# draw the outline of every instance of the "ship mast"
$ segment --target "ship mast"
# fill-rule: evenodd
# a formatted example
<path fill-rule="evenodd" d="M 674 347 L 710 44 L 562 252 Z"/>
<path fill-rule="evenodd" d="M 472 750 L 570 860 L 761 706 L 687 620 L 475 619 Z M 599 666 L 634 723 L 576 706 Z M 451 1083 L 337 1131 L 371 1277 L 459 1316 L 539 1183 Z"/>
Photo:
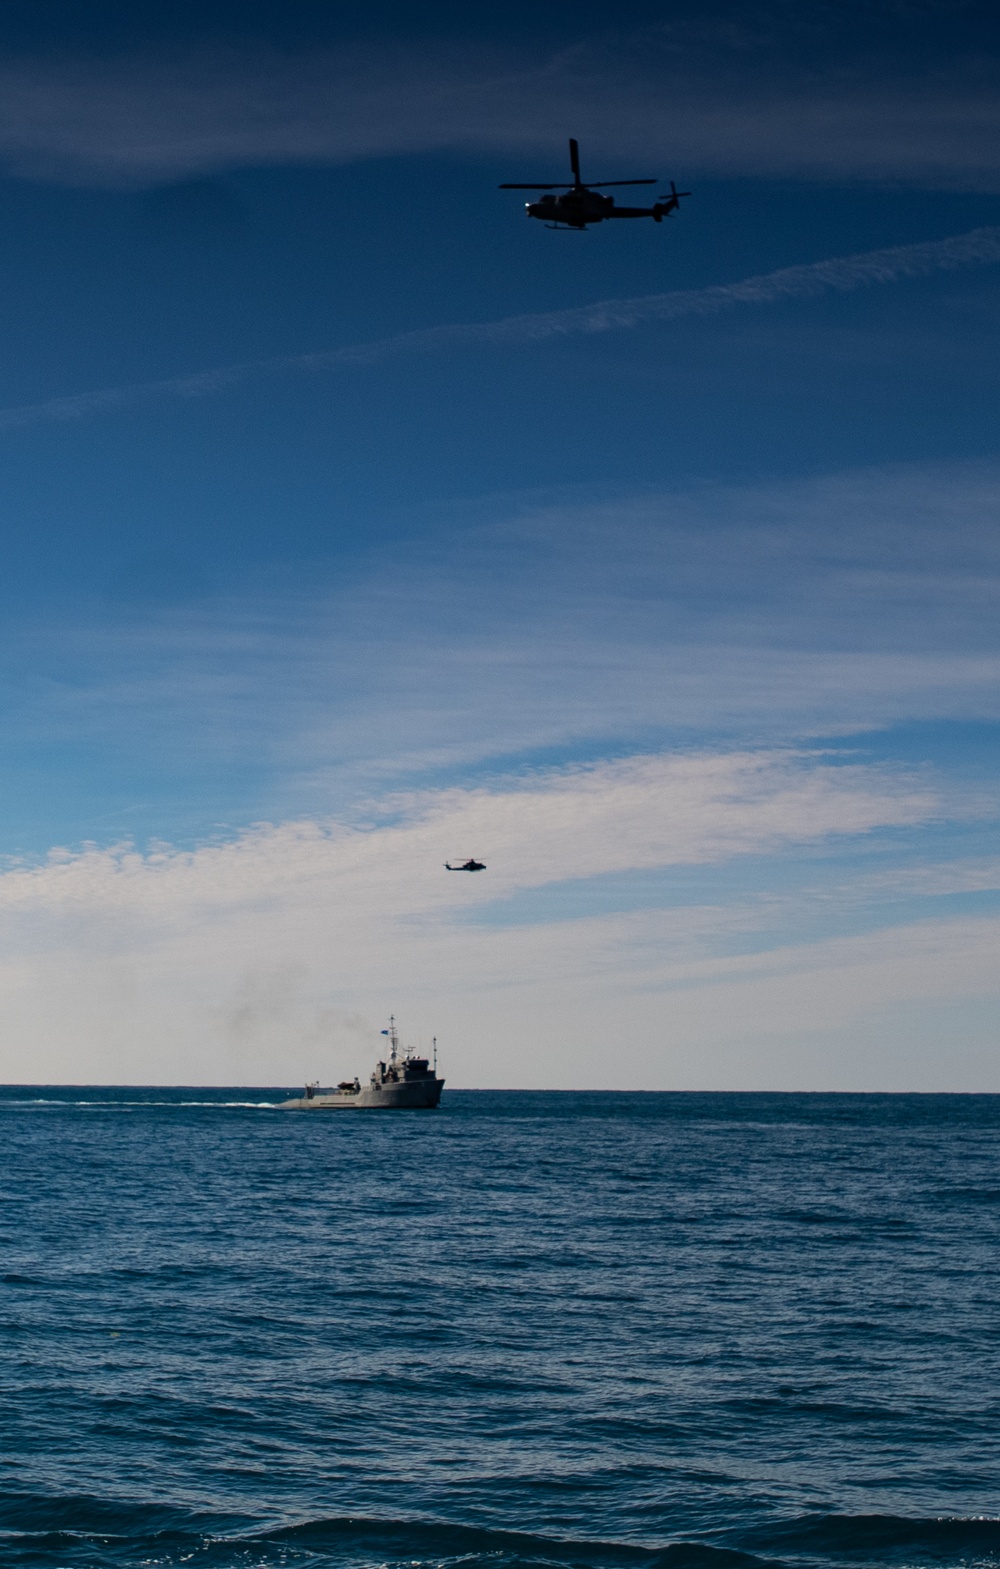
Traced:
<path fill-rule="evenodd" d="M 397 1060 L 398 1048 L 398 1037 L 395 1025 L 394 1015 L 390 1015 L 390 1027 L 388 1033 L 391 1048 L 390 1057 L 391 1064 L 395 1065 Z"/>

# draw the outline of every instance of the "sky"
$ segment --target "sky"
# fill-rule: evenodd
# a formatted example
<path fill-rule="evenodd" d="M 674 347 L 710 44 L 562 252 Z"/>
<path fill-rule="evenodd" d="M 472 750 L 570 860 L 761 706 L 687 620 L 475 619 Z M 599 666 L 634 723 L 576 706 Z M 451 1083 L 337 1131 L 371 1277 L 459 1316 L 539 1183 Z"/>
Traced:
<path fill-rule="evenodd" d="M 349 4 L 208 0 L 156 10 L 103 0 L 7 0 L 0 23 L 0 800 L 0 1079 L 13 1083 L 295 1084 L 367 1073 L 391 1011 L 414 1048 L 436 1039 L 451 1087 L 1000 1092 L 1000 433 L 1000 12 L 965 0 L 799 0 L 795 3 Z M 669 219 L 551 232 L 500 182 L 566 179 L 571 135 L 593 180 L 651 176 L 693 193 Z M 450 877 L 442 863 L 473 854 L 488 870 Z"/>

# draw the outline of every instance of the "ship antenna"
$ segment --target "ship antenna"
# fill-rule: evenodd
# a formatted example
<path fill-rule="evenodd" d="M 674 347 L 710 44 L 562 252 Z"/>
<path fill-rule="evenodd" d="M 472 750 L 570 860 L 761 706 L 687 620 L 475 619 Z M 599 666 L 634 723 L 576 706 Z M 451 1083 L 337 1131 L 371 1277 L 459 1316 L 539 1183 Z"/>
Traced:
<path fill-rule="evenodd" d="M 435 1035 L 432 1039 L 433 1051 L 433 1071 L 436 1078 L 437 1073 L 437 1040 Z"/>

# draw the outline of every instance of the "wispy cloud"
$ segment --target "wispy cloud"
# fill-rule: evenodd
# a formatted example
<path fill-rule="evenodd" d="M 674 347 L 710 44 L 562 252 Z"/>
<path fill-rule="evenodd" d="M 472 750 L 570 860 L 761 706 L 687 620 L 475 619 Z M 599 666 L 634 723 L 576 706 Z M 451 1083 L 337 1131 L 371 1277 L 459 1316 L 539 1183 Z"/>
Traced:
<path fill-rule="evenodd" d="M 125 915 L 130 925 L 145 912 L 157 923 L 162 913 L 161 898 L 183 897 L 182 918 L 242 905 L 244 901 L 296 899 L 307 890 L 341 890 L 347 915 L 366 909 L 371 917 L 441 916 L 519 889 L 569 877 L 586 877 L 653 866 L 692 865 L 772 850 L 777 846 L 924 822 L 939 810 L 935 792 L 905 772 L 837 758 L 825 752 L 777 750 L 673 753 L 546 770 L 478 786 L 390 794 L 369 802 L 367 823 L 308 822 L 256 828 L 225 844 L 177 853 L 164 845 L 144 855 L 132 849 L 53 851 L 44 863 L 0 871 L 0 913 L 41 908 L 73 914 L 87 908 Z M 496 858 L 490 879 L 437 877 L 447 855 L 472 846 Z M 150 904 L 145 890 L 158 890 Z"/>
<path fill-rule="evenodd" d="M 865 45 L 871 30 L 828 7 L 801 20 L 783 7 L 781 27 L 761 25 L 764 10 L 745 26 L 674 25 L 573 41 L 556 53 L 543 53 L 527 39 L 507 49 L 438 40 L 433 47 L 388 39 L 303 54 L 240 48 L 71 59 L 9 57 L 0 64 L 0 162 L 17 175 L 103 184 L 146 183 L 250 166 L 327 163 L 433 151 L 550 157 L 572 127 L 585 134 L 590 153 L 615 162 L 667 148 L 677 165 L 660 173 L 716 173 L 912 181 L 924 187 L 956 184 L 996 190 L 1000 181 L 999 64 L 982 42 L 955 26 L 951 40 L 937 36 L 920 49 L 920 18 L 901 7 L 874 63 Z"/>
<path fill-rule="evenodd" d="M 72 420 L 162 397 L 206 397 L 259 376 L 376 365 L 404 355 L 466 349 L 528 346 L 555 338 L 608 333 L 688 317 L 710 316 L 742 306 L 762 306 L 784 300 L 801 300 L 1000 262 L 1000 226 L 986 226 L 942 240 L 880 249 L 787 268 L 722 285 L 604 301 L 565 310 L 512 316 L 489 322 L 448 324 L 310 354 L 247 361 L 179 377 L 98 390 L 0 409 L 0 429 L 15 429 L 42 421 Z"/>
<path fill-rule="evenodd" d="M 396 781 L 453 778 L 460 767 L 504 767 L 537 753 L 591 757 L 672 743 L 680 736 L 752 745 L 916 721 L 1000 720 L 1000 538 L 996 529 L 1000 476 L 994 464 L 874 469 L 800 481 L 741 487 L 706 486 L 596 502 L 589 496 L 498 498 L 491 508 L 456 509 L 447 523 L 331 571 L 314 562 L 307 582 L 269 575 L 230 596 L 110 616 L 104 603 L 89 617 L 21 625 L 0 655 L 5 755 L 34 768 L 40 755 L 99 757 L 104 780 L 143 771 L 131 799 L 161 799 L 162 780 L 224 773 L 232 806 L 209 806 L 207 820 L 322 813 Z M 155 831 L 192 832 L 179 789 Z M 78 793 L 76 837 L 87 836 L 91 805 Z"/>

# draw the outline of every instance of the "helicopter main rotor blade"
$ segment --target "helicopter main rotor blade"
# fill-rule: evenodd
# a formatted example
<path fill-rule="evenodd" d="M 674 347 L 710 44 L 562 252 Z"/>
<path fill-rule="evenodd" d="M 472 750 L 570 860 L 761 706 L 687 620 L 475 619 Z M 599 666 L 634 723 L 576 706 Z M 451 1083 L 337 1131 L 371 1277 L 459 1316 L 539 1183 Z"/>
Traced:
<path fill-rule="evenodd" d="M 579 186 L 582 183 L 580 175 L 579 154 L 578 144 L 576 139 L 570 137 L 569 144 L 571 169 L 574 176 L 574 183 Z"/>
<path fill-rule="evenodd" d="M 650 185 L 661 183 L 659 179 L 653 178 L 646 179 L 619 180 L 602 182 L 596 182 L 592 181 L 588 182 L 588 187 L 598 187 L 603 188 L 611 186 L 646 185 Z"/>

